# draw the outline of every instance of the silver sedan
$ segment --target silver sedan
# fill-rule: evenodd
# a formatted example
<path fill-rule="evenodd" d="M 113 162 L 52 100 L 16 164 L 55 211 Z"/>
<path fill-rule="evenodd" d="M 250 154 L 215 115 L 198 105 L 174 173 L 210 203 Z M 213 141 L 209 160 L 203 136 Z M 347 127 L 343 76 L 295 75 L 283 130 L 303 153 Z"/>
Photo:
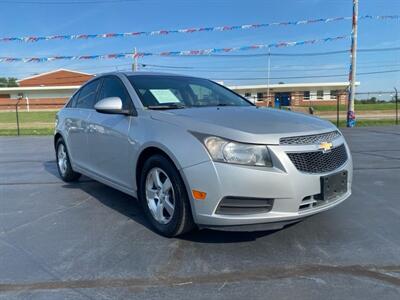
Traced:
<path fill-rule="evenodd" d="M 165 73 L 113 73 L 97 76 L 79 89 L 57 115 L 54 141 L 58 168 L 61 178 L 67 182 L 77 180 L 83 174 L 139 199 L 145 213 L 154 229 L 161 234 L 170 237 L 180 235 L 194 228 L 211 228 L 227 230 L 254 230 L 277 229 L 333 207 L 348 198 L 351 193 L 352 161 L 349 149 L 340 131 L 329 122 L 313 117 L 291 112 L 257 107 L 232 91 L 212 81 L 198 78 L 166 74 Z"/>

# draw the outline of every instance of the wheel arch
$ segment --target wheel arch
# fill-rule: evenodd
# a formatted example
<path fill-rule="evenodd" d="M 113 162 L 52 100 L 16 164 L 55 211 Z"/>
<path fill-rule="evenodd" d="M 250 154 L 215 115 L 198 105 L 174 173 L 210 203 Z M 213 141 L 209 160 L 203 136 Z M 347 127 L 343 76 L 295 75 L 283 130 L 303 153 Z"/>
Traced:
<path fill-rule="evenodd" d="M 157 145 L 149 145 L 142 150 L 139 155 L 137 160 L 135 172 L 135 176 L 137 191 L 139 190 L 141 172 L 143 168 L 145 161 L 152 156 L 157 155 L 162 155 L 172 163 L 178 171 L 179 174 L 184 184 L 186 190 L 190 205 L 193 217 L 196 221 L 196 217 L 194 212 L 195 208 L 193 204 L 191 195 L 190 191 L 190 187 L 180 165 L 177 160 L 175 156 L 171 154 L 171 152 L 164 148 Z"/>
<path fill-rule="evenodd" d="M 57 131 L 54 136 L 54 141 L 53 139 L 54 147 L 55 149 L 56 147 L 57 142 L 61 137 L 64 141 L 65 143 L 65 140 L 61 133 Z"/>
<path fill-rule="evenodd" d="M 181 175 L 182 178 L 181 169 L 181 168 L 179 164 L 174 156 L 170 154 L 170 152 L 158 146 L 154 145 L 150 145 L 141 150 L 136 163 L 135 176 L 136 182 L 136 186 L 139 187 L 141 172 L 146 161 L 148 159 L 152 156 L 156 155 L 160 155 L 164 157 L 170 161 L 175 167 Z"/>

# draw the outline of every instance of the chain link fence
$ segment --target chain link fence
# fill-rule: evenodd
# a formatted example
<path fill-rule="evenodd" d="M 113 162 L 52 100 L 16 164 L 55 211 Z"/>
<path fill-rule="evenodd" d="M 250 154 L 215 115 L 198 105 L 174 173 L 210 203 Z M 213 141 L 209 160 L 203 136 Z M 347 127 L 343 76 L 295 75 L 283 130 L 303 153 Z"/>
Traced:
<path fill-rule="evenodd" d="M 395 88 L 393 91 L 379 92 L 368 92 L 356 93 L 355 109 L 357 122 L 358 126 L 379 125 L 399 125 L 399 104 L 397 91 Z M 309 100 L 307 105 L 276 106 L 276 101 L 271 97 L 267 98 L 254 96 L 246 98 L 260 107 L 268 107 L 299 112 L 320 117 L 331 121 L 340 127 L 346 126 L 347 110 L 347 105 L 342 102 L 338 96 L 336 99 L 336 104 L 321 104 L 322 101 Z"/>

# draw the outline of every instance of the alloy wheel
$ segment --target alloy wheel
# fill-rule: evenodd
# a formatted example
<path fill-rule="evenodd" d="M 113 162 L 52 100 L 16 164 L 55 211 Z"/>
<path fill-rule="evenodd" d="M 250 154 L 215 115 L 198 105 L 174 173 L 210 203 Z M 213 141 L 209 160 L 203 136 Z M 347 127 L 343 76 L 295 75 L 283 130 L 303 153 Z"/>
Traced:
<path fill-rule="evenodd" d="M 60 171 L 63 176 L 66 174 L 67 168 L 67 163 L 68 159 L 66 151 L 64 144 L 60 143 L 57 152 L 57 160 L 58 166 Z"/>
<path fill-rule="evenodd" d="M 167 224 L 172 220 L 175 209 L 175 195 L 173 186 L 171 181 L 167 174 L 161 169 L 156 167 L 150 170 L 147 175 L 146 182 L 146 198 L 148 207 L 154 219 L 161 224 Z"/>

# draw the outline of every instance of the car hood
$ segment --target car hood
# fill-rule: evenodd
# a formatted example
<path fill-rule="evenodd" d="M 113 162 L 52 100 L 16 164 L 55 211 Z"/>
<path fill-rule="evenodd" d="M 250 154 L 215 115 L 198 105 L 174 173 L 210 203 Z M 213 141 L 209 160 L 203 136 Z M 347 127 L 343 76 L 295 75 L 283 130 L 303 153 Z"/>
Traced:
<path fill-rule="evenodd" d="M 216 135 L 238 141 L 253 143 L 263 143 L 278 144 L 281 137 L 286 136 L 292 136 L 308 134 L 312 134 L 334 130 L 336 127 L 331 123 L 315 117 L 308 116 L 304 114 L 272 109 L 252 107 L 214 107 L 192 108 L 180 109 L 161 111 L 151 111 L 152 118 L 158 120 L 174 124 L 191 131 Z"/>

